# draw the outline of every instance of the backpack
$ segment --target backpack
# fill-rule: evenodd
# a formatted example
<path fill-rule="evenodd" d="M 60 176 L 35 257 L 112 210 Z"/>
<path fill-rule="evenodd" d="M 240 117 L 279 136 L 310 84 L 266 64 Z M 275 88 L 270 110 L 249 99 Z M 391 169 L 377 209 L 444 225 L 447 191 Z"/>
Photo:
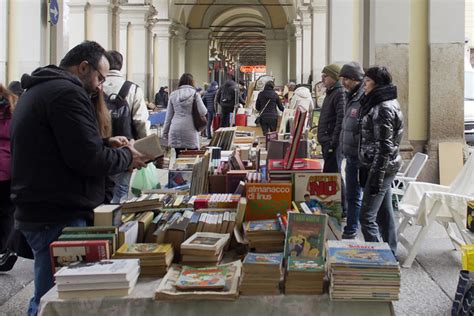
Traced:
<path fill-rule="evenodd" d="M 233 109 L 238 102 L 237 93 L 237 91 L 234 86 L 232 87 L 222 87 L 222 91 L 220 97 L 219 103 L 222 108 L 227 108 L 227 109 L 231 108 Z"/>
<path fill-rule="evenodd" d="M 124 136 L 130 139 L 136 139 L 136 133 L 133 127 L 133 123 L 131 110 L 126 98 L 128 94 L 133 83 L 129 81 L 125 81 L 117 95 L 114 93 L 109 95 L 105 95 L 105 101 L 108 108 L 111 116 L 112 126 L 112 136 Z"/>

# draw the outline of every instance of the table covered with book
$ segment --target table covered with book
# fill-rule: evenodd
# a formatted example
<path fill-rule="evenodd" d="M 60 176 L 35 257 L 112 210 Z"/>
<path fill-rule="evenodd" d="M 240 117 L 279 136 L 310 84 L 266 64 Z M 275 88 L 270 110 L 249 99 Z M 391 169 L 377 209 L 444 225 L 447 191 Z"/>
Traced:
<path fill-rule="evenodd" d="M 92 315 L 178 315 L 182 316 L 191 315 L 224 315 L 229 316 L 236 315 L 240 316 L 245 315 L 330 315 L 359 315 L 370 316 L 393 315 L 391 302 L 359 302 L 331 301 L 328 294 L 320 295 L 284 295 L 262 296 L 241 296 L 234 301 L 187 300 L 179 301 L 158 301 L 154 299 L 156 290 L 162 279 L 150 278 L 140 278 L 133 292 L 125 297 L 112 297 L 89 299 L 82 299 L 64 300 L 58 299 L 57 288 L 53 288 L 42 298 L 41 303 L 40 315 L 78 315 L 85 316 Z"/>

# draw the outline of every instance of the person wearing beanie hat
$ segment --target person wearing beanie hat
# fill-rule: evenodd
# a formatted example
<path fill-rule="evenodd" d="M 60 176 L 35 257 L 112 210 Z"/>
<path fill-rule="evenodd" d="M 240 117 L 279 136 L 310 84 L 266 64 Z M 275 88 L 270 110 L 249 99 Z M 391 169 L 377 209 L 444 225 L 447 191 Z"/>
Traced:
<path fill-rule="evenodd" d="M 332 64 L 323 68 L 321 78 L 323 83 L 326 88 L 326 96 L 323 103 L 318 123 L 318 127 L 317 138 L 322 147 L 322 151 L 324 160 L 323 172 L 340 172 L 340 167 L 341 161 L 336 153 L 339 146 L 339 139 L 344 112 L 345 100 L 345 95 L 339 79 L 340 65 Z"/>
<path fill-rule="evenodd" d="M 322 75 L 323 74 L 330 77 L 335 80 L 333 81 L 338 81 L 339 79 L 340 72 L 341 68 L 339 65 L 335 64 L 332 64 L 325 66 L 322 71 Z"/>
<path fill-rule="evenodd" d="M 362 82 L 364 75 L 363 69 L 358 62 L 351 62 L 344 65 L 341 69 L 340 75 L 342 84 L 346 91 L 346 98 L 347 102 L 345 106 L 344 116 L 342 124 L 340 140 L 341 148 L 341 153 L 346 160 L 345 171 L 345 176 L 342 182 L 342 198 L 345 208 L 347 216 L 347 224 L 344 228 L 342 239 L 354 239 L 357 234 L 362 197 L 362 189 L 358 181 L 358 166 L 359 162 L 358 155 L 358 142 L 360 133 L 358 122 L 360 107 L 360 100 L 364 94 Z"/>
<path fill-rule="evenodd" d="M 345 64 L 341 69 L 339 76 L 342 77 L 350 79 L 360 82 L 362 81 L 364 76 L 364 72 L 361 66 L 358 62 L 352 62 Z"/>
<path fill-rule="evenodd" d="M 397 91 L 396 86 L 392 84 L 392 77 L 385 66 L 370 67 L 366 72 L 364 83 L 364 95 L 360 100 L 361 105 L 359 117 L 361 133 L 358 149 L 359 165 L 359 180 L 363 189 L 363 195 L 359 218 L 365 241 L 370 242 L 384 242 L 388 243 L 394 255 L 397 249 L 397 237 L 395 219 L 393 212 L 391 185 L 402 164 L 402 159 L 399 152 L 404 127 L 403 122 L 403 115 L 397 99 Z"/>
<path fill-rule="evenodd" d="M 207 120 L 206 135 L 208 139 L 212 138 L 211 130 L 212 122 L 214 118 L 215 114 L 215 98 L 217 91 L 218 87 L 218 83 L 216 81 L 212 81 L 210 85 L 206 91 L 203 97 L 203 102 L 207 109 Z"/>

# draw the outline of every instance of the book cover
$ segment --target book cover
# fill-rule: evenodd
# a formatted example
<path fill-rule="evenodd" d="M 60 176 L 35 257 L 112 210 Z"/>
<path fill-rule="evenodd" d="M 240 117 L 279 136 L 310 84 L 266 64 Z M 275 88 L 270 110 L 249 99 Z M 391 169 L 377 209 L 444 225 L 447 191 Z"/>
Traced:
<path fill-rule="evenodd" d="M 327 251 L 328 261 L 330 264 L 357 265 L 382 266 L 398 266 L 396 259 L 387 243 L 367 242 L 347 240 L 342 240 L 338 241 L 334 240 L 329 240 L 327 245 L 328 247 Z"/>
<path fill-rule="evenodd" d="M 283 257 L 283 253 L 255 253 L 249 252 L 245 258 L 243 262 L 245 264 L 253 264 L 272 265 L 281 265 Z"/>
<path fill-rule="evenodd" d="M 327 220 L 327 215 L 321 215 L 297 213 L 288 213 L 288 219 L 287 230 L 285 240 L 285 256 L 299 257 L 314 258 L 319 257 L 324 255 L 324 248 Z"/>
<path fill-rule="evenodd" d="M 104 204 L 97 207 L 93 210 L 94 214 L 94 226 L 114 226 L 118 227 L 121 223 L 121 205 L 112 204 L 108 205 Z"/>
<path fill-rule="evenodd" d="M 161 255 L 165 255 L 172 250 L 171 244 L 167 244 L 145 243 L 136 243 L 134 244 L 125 244 L 117 250 L 116 254 L 123 255 L 135 255 L 146 256 Z"/>
<path fill-rule="evenodd" d="M 182 170 L 169 170 L 168 175 L 168 188 L 174 188 L 180 186 L 186 185 L 190 185 L 192 180 L 192 171 Z"/>
<path fill-rule="evenodd" d="M 95 240 L 106 240 L 109 242 L 109 246 L 112 253 L 113 252 L 117 249 L 117 242 L 118 242 L 116 234 L 63 234 L 58 237 L 59 242 L 60 241 L 74 241 Z"/>
<path fill-rule="evenodd" d="M 106 240 L 93 240 L 91 241 L 55 241 L 50 244 L 50 250 L 53 274 L 58 271 L 61 267 L 65 267 L 74 262 L 95 262 L 104 259 L 110 259 L 110 253 L 109 242 Z"/>
<path fill-rule="evenodd" d="M 265 231 L 278 231 L 280 230 L 280 226 L 278 220 L 261 220 L 257 221 L 252 221 L 246 222 L 242 225 L 244 225 L 244 229 L 246 232 Z"/>
<path fill-rule="evenodd" d="M 77 262 L 69 265 L 69 266 L 61 268 L 55 275 L 57 281 L 61 281 L 64 276 L 65 280 L 72 280 L 66 277 L 82 278 L 88 276 L 113 276 L 118 279 L 116 281 L 120 281 L 119 279 L 125 279 L 132 272 L 139 268 L 139 259 L 112 259 L 110 260 L 103 260 L 96 262 L 89 263 L 83 262 Z"/>
<path fill-rule="evenodd" d="M 322 257 L 318 257 L 310 259 L 306 258 L 294 257 L 290 256 L 289 258 L 288 256 L 288 265 L 287 270 L 289 271 L 308 272 L 324 272 L 325 270 L 325 265 L 324 258 Z"/>
<path fill-rule="evenodd" d="M 246 191 L 247 205 L 245 213 L 245 221 L 271 219 L 275 219 L 277 214 L 286 214 L 287 210 L 291 209 L 292 195 L 292 187 L 291 183 L 246 183 Z"/>
<path fill-rule="evenodd" d="M 295 173 L 293 176 L 293 186 L 294 200 L 298 202 L 305 202 L 312 211 L 316 211 L 317 210 L 330 216 L 336 219 L 339 224 L 342 216 L 341 183 L 341 178 L 339 173 L 325 173 L 315 174 Z M 304 195 L 309 194 L 309 201 L 305 201 Z"/>
<path fill-rule="evenodd" d="M 221 248 L 226 244 L 230 237 L 230 234 L 222 234 L 202 232 L 197 232 L 181 244 L 181 249 L 187 249 L 210 250 L 217 250 Z"/>
<path fill-rule="evenodd" d="M 137 241 L 139 228 L 138 221 L 133 220 L 124 223 L 119 227 L 119 231 L 118 238 L 119 247 L 125 243 L 129 244 L 136 243 Z"/>
<path fill-rule="evenodd" d="M 228 272 L 226 267 L 212 267 L 196 268 L 192 267 L 184 266 L 181 271 L 179 277 L 176 282 L 176 288 L 179 290 L 222 290 L 225 286 L 226 280 L 226 276 Z"/>
<path fill-rule="evenodd" d="M 299 105 L 296 110 L 294 122 L 296 122 L 291 130 L 290 144 L 285 155 L 284 160 L 284 165 L 285 169 L 289 170 L 293 168 L 293 164 L 294 164 L 297 153 L 298 148 L 306 119 L 307 111 Z"/>

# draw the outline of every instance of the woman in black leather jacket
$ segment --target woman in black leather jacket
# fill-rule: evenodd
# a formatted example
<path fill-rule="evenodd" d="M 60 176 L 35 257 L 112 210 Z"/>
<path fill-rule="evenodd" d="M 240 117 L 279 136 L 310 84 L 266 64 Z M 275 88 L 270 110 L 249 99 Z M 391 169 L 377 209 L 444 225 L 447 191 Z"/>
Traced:
<path fill-rule="evenodd" d="M 359 182 L 364 189 L 364 193 L 360 215 L 361 228 L 365 241 L 376 242 L 383 241 L 388 243 L 393 253 L 395 254 L 397 245 L 396 230 L 392 205 L 391 183 L 401 166 L 402 161 L 398 151 L 403 133 L 403 116 L 397 99 L 397 89 L 392 83 L 392 77 L 386 68 L 377 66 L 368 69 L 364 83 L 364 95 L 361 101 L 361 109 L 359 119 L 361 127 L 359 150 L 360 167 L 359 172 Z"/>

